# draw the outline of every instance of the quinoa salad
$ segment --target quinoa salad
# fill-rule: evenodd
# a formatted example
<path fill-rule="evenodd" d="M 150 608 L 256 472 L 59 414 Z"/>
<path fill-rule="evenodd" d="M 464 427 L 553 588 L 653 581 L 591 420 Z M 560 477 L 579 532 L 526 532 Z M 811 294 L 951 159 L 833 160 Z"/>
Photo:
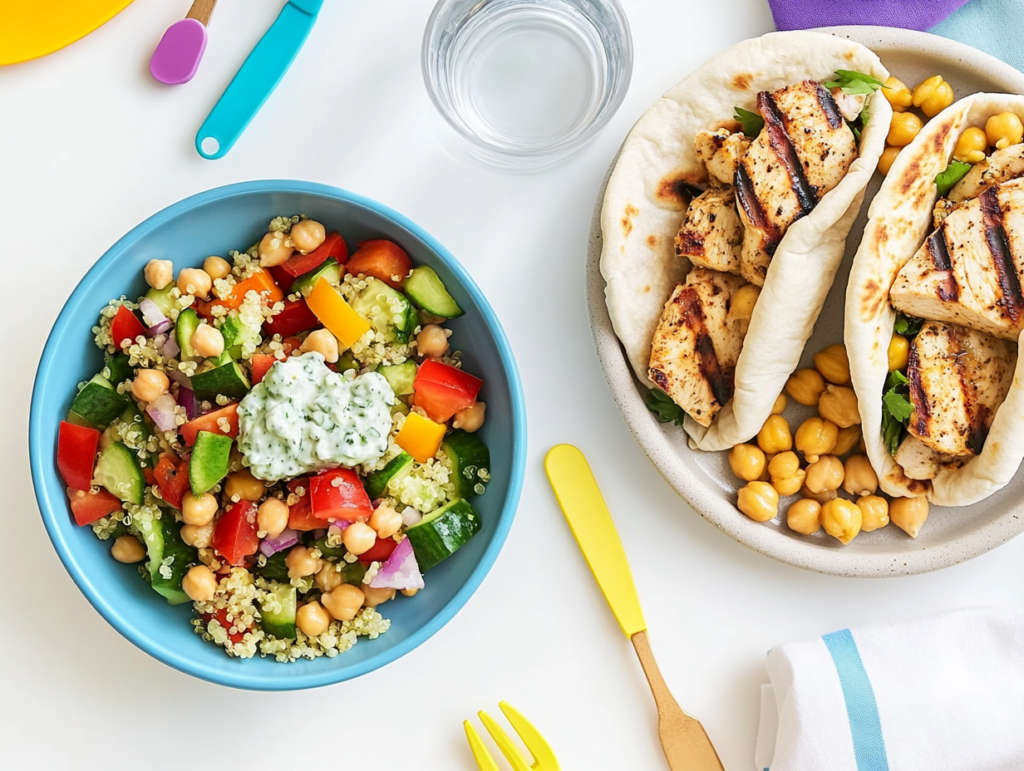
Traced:
<path fill-rule="evenodd" d="M 444 323 L 464 313 L 430 266 L 415 266 L 400 245 L 388 240 L 364 241 L 351 254 L 342 235 L 303 215 L 275 217 L 257 245 L 178 270 L 170 260 L 153 259 L 145 266 L 146 294 L 135 302 L 123 296 L 103 306 L 92 334 L 106 361 L 94 378 L 80 384 L 58 433 L 57 458 L 75 522 L 110 544 L 112 559 L 137 566 L 139 576 L 171 605 L 193 603 L 195 632 L 236 657 L 270 656 L 280 662 L 338 656 L 364 636 L 373 639 L 390 629 L 381 607 L 401 594 L 404 603 L 425 588 L 424 573 L 459 550 L 482 528 L 472 501 L 489 483 L 490 452 L 476 433 L 484 423 L 487 405 L 478 399 L 484 381 L 464 371 Z"/>

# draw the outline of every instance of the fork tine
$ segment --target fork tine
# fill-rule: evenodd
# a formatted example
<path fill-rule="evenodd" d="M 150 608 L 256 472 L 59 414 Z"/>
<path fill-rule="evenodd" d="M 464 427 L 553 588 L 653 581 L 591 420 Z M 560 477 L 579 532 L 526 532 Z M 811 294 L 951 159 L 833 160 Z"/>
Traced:
<path fill-rule="evenodd" d="M 504 715 L 530 751 L 535 761 L 533 768 L 537 771 L 560 771 L 560 766 L 548 743 L 532 724 L 519 712 L 507 702 L 501 701 L 499 706 Z"/>
<path fill-rule="evenodd" d="M 485 727 L 515 771 L 533 771 L 505 732 L 494 720 L 489 714 L 481 710 L 478 714 Z"/>
<path fill-rule="evenodd" d="M 481 738 L 468 719 L 464 724 L 467 739 L 476 762 L 481 771 L 499 771 L 498 767 L 483 743 Z"/>

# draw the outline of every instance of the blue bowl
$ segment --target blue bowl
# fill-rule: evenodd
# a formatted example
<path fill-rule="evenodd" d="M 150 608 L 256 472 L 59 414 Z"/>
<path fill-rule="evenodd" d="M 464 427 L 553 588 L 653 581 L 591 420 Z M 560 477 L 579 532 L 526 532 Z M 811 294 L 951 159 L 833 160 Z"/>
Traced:
<path fill-rule="evenodd" d="M 255 181 L 223 187 L 190 197 L 149 218 L 116 243 L 88 272 L 62 310 L 47 341 L 37 373 L 30 412 L 30 459 L 36 494 L 46 529 L 66 569 L 93 606 L 115 629 L 147 653 L 181 671 L 209 681 L 238 688 L 274 691 L 317 687 L 350 679 L 384 666 L 416 648 L 452 619 L 483 581 L 502 548 L 516 512 L 524 476 L 526 440 L 525 405 L 512 350 L 490 305 L 463 267 L 441 244 L 400 214 L 369 199 L 326 185 L 291 181 Z M 171 607 L 141 580 L 134 566 L 119 564 L 109 556 L 110 544 L 98 541 L 89 527 L 75 526 L 55 458 L 59 423 L 67 412 L 78 383 L 87 380 L 103 366 L 91 330 L 104 303 L 123 294 L 135 298 L 146 291 L 141 269 L 152 258 L 172 259 L 178 267 L 199 265 L 206 256 L 253 244 L 274 215 L 303 213 L 341 232 L 349 244 L 373 238 L 391 238 L 403 246 L 416 264 L 432 265 L 467 314 L 449 324 L 468 371 L 486 379 L 481 398 L 488 403 L 488 419 L 480 434 L 492 452 L 492 480 L 485 494 L 474 501 L 483 519 L 483 529 L 468 545 L 427 574 L 427 589 L 411 599 L 401 597 L 381 608 L 392 623 L 390 631 L 373 641 L 363 638 L 351 650 L 336 657 L 280 665 L 271 658 L 235 659 L 193 633 L 190 623 L 191 605 Z"/>

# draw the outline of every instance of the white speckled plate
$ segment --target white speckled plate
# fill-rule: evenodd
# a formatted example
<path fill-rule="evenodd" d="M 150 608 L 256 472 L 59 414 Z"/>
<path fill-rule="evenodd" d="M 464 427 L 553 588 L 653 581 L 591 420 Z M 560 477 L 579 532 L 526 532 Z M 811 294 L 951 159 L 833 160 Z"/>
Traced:
<path fill-rule="evenodd" d="M 598 268 L 601 250 L 600 212 L 604 190 L 598 198 L 589 246 L 587 274 L 588 305 L 597 352 L 615 400 L 635 438 L 667 481 L 703 516 L 743 544 L 778 560 L 819 572 L 848 576 L 882 576 L 920 573 L 963 562 L 996 547 L 1024 531 L 1024 478 L 1020 473 L 1006 488 L 977 505 L 958 508 L 932 508 L 929 519 L 916 541 L 892 525 L 872 533 L 863 533 L 846 547 L 822 532 L 806 538 L 790 530 L 780 518 L 765 524 L 756 523 L 741 514 L 734 505 L 737 482 L 728 469 L 725 453 L 706 454 L 688 449 L 683 429 L 659 424 L 644 404 L 642 387 L 634 377 L 613 330 L 604 300 L 605 283 Z M 1024 93 L 1024 74 L 983 52 L 927 33 L 877 27 L 838 27 L 823 30 L 860 42 L 876 52 L 890 71 L 910 86 L 933 74 L 941 74 L 952 84 L 957 97 L 980 91 Z M 811 366 L 812 353 L 842 339 L 844 298 L 849 268 L 865 223 L 868 203 L 881 182 L 877 175 L 848 241 L 846 256 L 800 365 Z M 786 414 L 794 428 L 810 411 L 792 402 Z"/>

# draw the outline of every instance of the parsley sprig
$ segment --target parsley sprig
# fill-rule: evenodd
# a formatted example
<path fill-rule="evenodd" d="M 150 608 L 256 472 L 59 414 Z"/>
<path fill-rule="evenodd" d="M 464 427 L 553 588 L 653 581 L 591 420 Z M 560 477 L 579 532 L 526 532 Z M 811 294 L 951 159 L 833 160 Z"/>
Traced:
<path fill-rule="evenodd" d="M 764 119 L 757 113 L 736 106 L 734 109 L 734 120 L 740 123 L 742 132 L 746 137 L 753 138 L 760 133 L 764 126 Z"/>
<path fill-rule="evenodd" d="M 958 182 L 969 172 L 972 167 L 969 163 L 953 160 L 946 168 L 935 177 L 935 181 L 938 191 L 939 197 L 945 197 L 955 184 Z"/>
<path fill-rule="evenodd" d="M 681 426 L 685 418 L 685 413 L 682 408 L 675 404 L 669 396 L 659 389 L 650 389 L 645 398 L 646 405 L 656 416 L 660 423 L 673 423 L 677 426 Z"/>
<path fill-rule="evenodd" d="M 912 337 L 917 335 L 923 323 L 923 320 L 915 317 L 907 316 L 901 312 L 897 311 L 894 326 L 894 331 L 898 334 L 908 337 Z"/>
<path fill-rule="evenodd" d="M 883 439 L 890 455 L 894 456 L 907 432 L 906 427 L 913 409 L 909 396 L 908 378 L 901 372 L 897 370 L 889 374 L 884 385 L 882 417 L 882 427 Z"/>
<path fill-rule="evenodd" d="M 842 89 L 843 93 L 851 95 L 869 95 L 880 88 L 885 87 L 883 82 L 869 75 L 855 71 L 845 70 L 835 70 L 836 79 L 822 83 L 825 88 L 833 88 L 838 87 Z"/>

